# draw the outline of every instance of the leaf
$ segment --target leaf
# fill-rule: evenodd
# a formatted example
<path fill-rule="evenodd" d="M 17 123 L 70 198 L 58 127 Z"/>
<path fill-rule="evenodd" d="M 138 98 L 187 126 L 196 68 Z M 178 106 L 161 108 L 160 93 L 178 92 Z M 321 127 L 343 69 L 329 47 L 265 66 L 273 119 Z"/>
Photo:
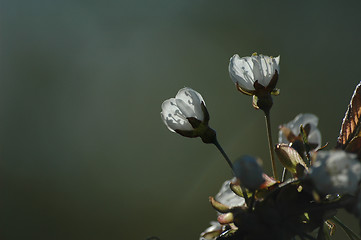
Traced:
<path fill-rule="evenodd" d="M 297 166 L 299 165 L 303 166 L 307 171 L 308 169 L 305 163 L 302 158 L 296 150 L 286 144 L 277 144 L 275 150 L 276 153 L 279 159 L 283 165 L 288 171 L 297 176 Z"/>
<path fill-rule="evenodd" d="M 332 220 L 341 227 L 349 238 L 349 239 L 354 240 L 361 240 L 361 237 L 359 236 L 355 233 L 339 219 L 335 216 L 331 218 L 333 219 Z"/>
<path fill-rule="evenodd" d="M 361 149 L 361 136 L 357 136 L 353 138 L 346 147 L 345 150 L 345 151 L 353 153 L 359 153 Z"/>
<path fill-rule="evenodd" d="M 231 211 L 230 207 L 223 204 L 217 201 L 212 197 L 209 197 L 209 200 L 214 209 L 221 213 L 227 213 Z"/>
<path fill-rule="evenodd" d="M 361 81 L 356 87 L 347 110 L 343 119 L 339 136 L 337 142 L 337 148 L 346 149 L 351 141 L 356 137 L 360 136 L 361 120 Z M 354 149 L 356 148 L 351 148 L 352 152 L 359 152 L 360 148 Z"/>

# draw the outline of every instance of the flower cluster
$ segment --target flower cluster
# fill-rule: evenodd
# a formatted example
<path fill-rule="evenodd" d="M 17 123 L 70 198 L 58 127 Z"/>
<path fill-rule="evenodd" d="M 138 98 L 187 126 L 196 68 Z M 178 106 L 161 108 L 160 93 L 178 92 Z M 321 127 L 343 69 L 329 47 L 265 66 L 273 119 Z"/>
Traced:
<path fill-rule="evenodd" d="M 183 136 L 193 138 L 200 137 L 204 143 L 214 144 L 228 163 L 233 173 L 232 179 L 225 181 L 216 197 L 209 197 L 209 201 L 218 214 L 217 221 L 212 221 L 211 226 L 201 233 L 200 240 L 239 240 L 276 239 L 289 240 L 297 238 L 304 239 L 329 239 L 333 232 L 335 224 L 343 228 L 350 239 L 361 239 L 358 235 L 340 221 L 336 215 L 338 209 L 345 209 L 361 220 L 361 192 L 360 188 L 361 170 L 361 82 L 356 88 L 342 123 L 340 134 L 336 146 L 332 149 L 327 149 L 327 144 L 322 146 L 321 132 L 318 128 L 318 117 L 311 113 L 300 114 L 288 123 L 280 125 L 279 130 L 278 143 L 274 146 L 271 132 L 270 113 L 273 103 L 273 96 L 277 96 L 281 92 L 276 88 L 280 71 L 280 57 L 273 57 L 255 54 L 251 56 L 242 58 L 235 54 L 229 61 L 229 74 L 237 89 L 242 93 L 253 97 L 252 104 L 255 109 L 259 109 L 263 111 L 266 121 L 268 144 L 272 166 L 272 175 L 266 174 L 262 168 L 260 159 L 246 155 L 232 162 L 217 140 L 216 132 L 209 125 L 210 117 L 204 100 L 200 93 L 188 87 L 180 89 L 175 97 L 164 101 L 162 105 L 161 118 L 171 132 L 175 132 Z M 282 167 L 282 177 L 278 177 L 277 165 Z"/>

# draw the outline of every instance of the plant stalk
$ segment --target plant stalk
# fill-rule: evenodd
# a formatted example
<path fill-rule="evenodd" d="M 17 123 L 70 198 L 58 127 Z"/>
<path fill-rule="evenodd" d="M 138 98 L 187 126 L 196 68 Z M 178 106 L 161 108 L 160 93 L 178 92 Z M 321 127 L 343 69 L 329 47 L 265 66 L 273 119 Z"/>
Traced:
<path fill-rule="evenodd" d="M 265 116 L 267 132 L 268 141 L 270 154 L 272 166 L 272 170 L 274 179 L 277 180 L 278 178 L 276 168 L 276 166 L 274 154 L 273 144 L 271 131 L 270 116 L 269 111 L 265 111 Z"/>
<path fill-rule="evenodd" d="M 219 143 L 217 139 L 215 139 L 213 143 L 214 143 L 214 144 L 221 153 L 227 162 L 230 168 L 231 168 L 233 173 L 234 173 L 234 170 L 233 165 L 229 158 Z"/>
<path fill-rule="evenodd" d="M 233 175 L 236 176 L 233 166 L 233 165 L 229 158 L 221 146 L 216 138 L 213 141 L 213 143 L 221 153 L 225 159 L 232 170 Z M 244 198 L 247 205 L 248 206 L 252 205 L 250 203 L 250 202 L 249 198 L 248 198 L 246 189 L 241 185 L 241 188 L 242 194 Z"/>

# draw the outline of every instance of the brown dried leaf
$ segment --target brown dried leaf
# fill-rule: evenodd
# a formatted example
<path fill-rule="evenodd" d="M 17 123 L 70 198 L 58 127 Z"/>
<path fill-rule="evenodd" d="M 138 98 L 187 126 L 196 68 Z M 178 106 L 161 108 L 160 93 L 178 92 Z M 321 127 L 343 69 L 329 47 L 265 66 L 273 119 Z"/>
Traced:
<path fill-rule="evenodd" d="M 343 119 L 339 137 L 338 136 L 337 144 L 337 148 L 345 149 L 349 146 L 348 145 L 352 140 L 360 135 L 361 121 L 361 81 L 356 87 L 347 110 Z M 357 152 L 361 149 L 353 149 L 352 153 L 353 152 Z"/>

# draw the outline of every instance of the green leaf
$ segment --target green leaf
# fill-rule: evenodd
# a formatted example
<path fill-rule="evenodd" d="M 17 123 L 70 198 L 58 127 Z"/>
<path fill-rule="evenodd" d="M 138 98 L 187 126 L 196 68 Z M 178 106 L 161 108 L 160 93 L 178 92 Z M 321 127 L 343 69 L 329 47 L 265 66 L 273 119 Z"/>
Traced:
<path fill-rule="evenodd" d="M 304 169 L 308 170 L 308 168 L 302 158 L 296 150 L 286 144 L 277 144 L 275 150 L 276 153 L 283 166 L 290 172 L 295 176 L 299 176 L 300 173 L 297 173 L 297 169 L 299 169 L 299 168 L 298 164 L 305 168 Z"/>
<path fill-rule="evenodd" d="M 230 185 L 231 190 L 237 195 L 241 197 L 246 197 L 251 198 L 252 196 L 252 192 L 251 192 L 247 189 L 242 189 L 242 188 L 239 184 L 235 184 L 231 182 Z M 246 192 L 247 196 L 244 196 L 244 192 Z"/>
<path fill-rule="evenodd" d="M 361 237 L 359 236 L 355 233 L 339 219 L 335 216 L 331 218 L 333 219 L 332 220 L 343 229 L 346 234 L 349 238 L 349 239 L 354 240 L 361 240 Z"/>
<path fill-rule="evenodd" d="M 211 204 L 214 209 L 221 213 L 227 213 L 231 211 L 231 208 L 230 207 L 223 204 L 217 201 L 212 197 L 209 197 L 209 200 Z"/>

